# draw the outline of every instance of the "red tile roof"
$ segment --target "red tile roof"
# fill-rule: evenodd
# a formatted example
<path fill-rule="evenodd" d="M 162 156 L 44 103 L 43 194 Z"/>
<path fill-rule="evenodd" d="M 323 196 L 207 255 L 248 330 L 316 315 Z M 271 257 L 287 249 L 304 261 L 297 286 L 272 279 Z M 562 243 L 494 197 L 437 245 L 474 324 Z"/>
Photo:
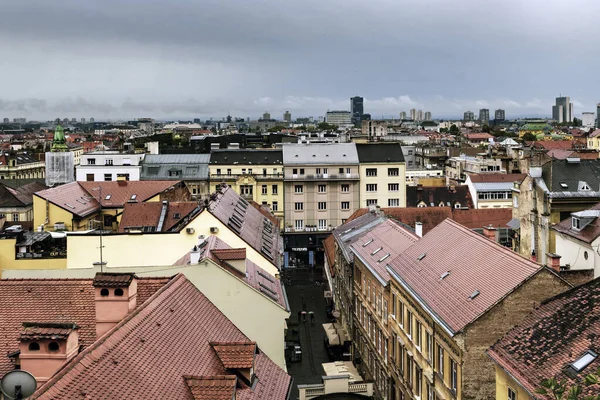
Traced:
<path fill-rule="evenodd" d="M 569 217 L 550 228 L 556 231 L 582 241 L 586 243 L 591 244 L 594 240 L 600 236 L 600 218 L 596 217 L 593 221 L 580 230 L 576 230 L 572 228 L 572 219 L 570 215 Z M 598 203 L 586 210 L 600 210 L 600 203 Z"/>
<path fill-rule="evenodd" d="M 488 183 L 509 182 L 513 182 L 517 181 L 520 182 L 524 180 L 527 174 L 510 174 L 493 173 L 489 174 L 468 174 L 468 178 L 474 183 Z"/>
<path fill-rule="evenodd" d="M 488 208 L 486 209 L 468 209 L 470 210 L 453 209 L 451 219 L 470 229 L 477 229 L 490 225 L 497 228 L 503 228 L 507 227 L 507 223 L 512 219 L 512 208 Z"/>
<path fill-rule="evenodd" d="M 451 220 L 447 219 L 433 229 L 405 251 L 390 262 L 390 266 L 401 279 L 443 322 L 449 331 L 455 333 L 460 331 L 475 320 L 526 280 L 540 271 L 542 267 L 520 256 L 516 253 Z M 476 293 L 475 298 L 469 298 Z M 448 275 L 442 278 L 448 271 Z"/>
<path fill-rule="evenodd" d="M 228 249 L 212 249 L 210 253 L 220 261 L 235 260 L 242 260 L 246 259 L 246 248 L 232 248 Z"/>
<path fill-rule="evenodd" d="M 365 265 L 369 268 L 385 282 L 389 281 L 390 277 L 386 269 L 387 264 L 419 239 L 416 235 L 392 220 L 386 219 L 364 234 L 350 246 L 353 251 Z"/>
<path fill-rule="evenodd" d="M 212 342 L 210 343 L 223 365 L 227 369 L 249 369 L 254 367 L 254 359 L 256 351 L 256 342 Z"/>
<path fill-rule="evenodd" d="M 471 141 L 474 140 L 486 140 L 495 137 L 488 133 L 467 133 L 463 135 L 466 138 Z"/>
<path fill-rule="evenodd" d="M 538 141 L 528 142 L 528 145 L 535 148 L 542 149 L 550 150 L 557 149 L 564 149 L 569 150 L 579 148 L 586 148 L 586 141 L 579 139 L 574 139 L 574 140 Z"/>
<path fill-rule="evenodd" d="M 23 329 L 20 334 L 20 339 L 23 340 L 57 339 L 66 339 L 73 330 L 77 329 L 76 325 L 72 323 L 71 324 L 65 323 L 37 323 L 25 322 L 23 325 Z"/>
<path fill-rule="evenodd" d="M 159 222 L 163 207 L 163 202 L 145 202 L 141 203 L 127 203 L 124 207 L 118 231 L 125 232 L 132 228 L 157 227 Z M 168 202 L 167 209 L 161 232 L 167 232 L 172 230 L 176 225 L 185 222 L 186 218 L 191 218 L 202 209 L 196 202 Z M 185 225 L 181 224 L 177 231 L 181 230 Z"/>
<path fill-rule="evenodd" d="M 596 279 L 547 300 L 488 350 L 490 357 L 503 369 L 509 373 L 528 391 L 533 395 L 543 379 L 556 378 L 559 382 L 565 380 L 568 387 L 578 383 L 583 389 L 582 396 L 597 395 L 600 391 L 600 384 L 588 386 L 581 384 L 587 373 L 595 372 L 600 366 L 600 356 L 579 373 L 570 366 L 589 350 L 598 353 L 597 341 L 600 336 L 600 279 Z M 535 393 L 536 398 L 551 399 Z"/>
<path fill-rule="evenodd" d="M 140 202 L 144 202 L 157 195 L 166 191 L 170 188 L 178 185 L 181 182 L 169 181 L 120 181 L 98 182 L 91 182 L 83 181 L 77 183 L 92 196 L 97 198 L 101 195 L 102 208 L 122 208 L 128 201 L 133 200 Z M 64 187 L 62 186 L 56 189 Z"/>
<path fill-rule="evenodd" d="M 0 280 L 0 354 L 7 354 L 18 350 L 19 344 L 19 337 L 23 330 L 23 322 L 37 323 L 38 327 L 42 323 L 55 323 L 74 324 L 78 325 L 79 344 L 86 347 L 92 344 L 96 339 L 96 322 L 93 279 L 16 279 L 14 280 Z M 169 278 L 140 278 L 138 282 L 138 306 L 142 304 L 157 290 L 168 282 Z M 9 358 L 2 356 L 0 360 L 0 376 L 11 370 L 15 367 Z"/>
<path fill-rule="evenodd" d="M 221 190 L 211 195 L 211 199 L 208 208 L 209 212 L 236 234 L 255 250 L 265 256 L 266 259 L 279 269 L 280 267 L 280 244 L 279 226 L 275 224 L 260 211 L 253 207 L 233 190 L 227 186 L 222 186 Z"/>
<path fill-rule="evenodd" d="M 186 376 L 185 380 L 192 395 L 193 400 L 232 400 L 234 397 L 236 387 L 237 379 L 235 375 L 219 375 L 217 376 L 201 376 L 197 377 L 191 376 Z"/>
<path fill-rule="evenodd" d="M 84 397 L 90 398 L 151 399 L 160 398 L 193 399 L 185 376 L 213 376 L 228 374 L 210 342 L 250 342 L 191 282 L 179 274 L 141 306 L 131 313 L 99 340 L 78 355 L 35 394 L 31 399 L 70 399 Z M 291 380 L 289 376 L 260 351 L 256 356 L 255 371 L 257 382 L 254 389 L 247 387 L 237 390 L 236 397 L 240 400 L 269 399 L 286 399 Z"/>
<path fill-rule="evenodd" d="M 128 287 L 133 280 L 136 274 L 130 273 L 97 273 L 93 280 L 93 287 Z"/>
<path fill-rule="evenodd" d="M 589 137 L 593 138 L 599 136 L 600 134 L 600 129 L 596 129 L 590 133 L 589 136 Z"/>
<path fill-rule="evenodd" d="M 335 260 L 335 239 L 333 235 L 329 235 L 323 242 L 324 250 L 331 276 L 335 276 L 335 270 L 334 266 Z"/>
<path fill-rule="evenodd" d="M 66 210 L 70 213 L 82 218 L 90 215 L 100 210 L 100 206 L 97 200 L 92 196 L 77 182 L 73 182 L 59 186 L 36 192 L 35 195 L 50 202 L 51 203 Z"/>

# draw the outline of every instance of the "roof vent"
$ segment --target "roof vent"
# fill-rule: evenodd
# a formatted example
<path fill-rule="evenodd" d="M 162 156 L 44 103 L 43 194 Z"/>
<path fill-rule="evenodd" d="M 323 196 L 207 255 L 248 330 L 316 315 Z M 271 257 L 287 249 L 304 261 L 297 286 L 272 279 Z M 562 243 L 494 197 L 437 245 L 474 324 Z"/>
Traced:
<path fill-rule="evenodd" d="M 370 239 L 361 246 L 365 247 L 374 241 L 372 240 L 374 239 Z"/>
<path fill-rule="evenodd" d="M 376 249 L 371 253 L 371 255 L 375 255 L 377 253 L 382 250 L 382 247 L 380 247 Z"/>
<path fill-rule="evenodd" d="M 390 257 L 390 253 L 388 253 L 382 257 L 378 260 L 378 264 L 379 263 L 383 261 L 389 257 Z"/>
<path fill-rule="evenodd" d="M 440 277 L 440 280 L 442 280 L 448 276 L 450 275 L 450 271 L 448 271 L 444 272 Z"/>
<path fill-rule="evenodd" d="M 417 257 L 418 262 L 419 261 L 421 261 L 424 257 L 425 259 L 426 253 L 423 253 L 421 254 Z"/>
<path fill-rule="evenodd" d="M 473 300 L 475 298 L 480 294 L 480 291 L 479 290 L 475 290 L 469 297 L 469 299 Z"/>

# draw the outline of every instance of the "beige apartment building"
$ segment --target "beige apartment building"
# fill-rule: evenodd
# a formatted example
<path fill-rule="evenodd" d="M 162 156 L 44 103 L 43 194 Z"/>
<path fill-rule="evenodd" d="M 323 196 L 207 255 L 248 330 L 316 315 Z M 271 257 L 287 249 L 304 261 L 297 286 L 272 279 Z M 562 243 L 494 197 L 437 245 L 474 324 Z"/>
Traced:
<path fill-rule="evenodd" d="M 285 246 L 284 261 L 285 265 L 312 265 L 323 261 L 323 240 L 327 237 L 330 230 L 344 223 L 359 206 L 359 185 L 360 181 L 358 156 L 355 143 L 346 144 L 287 144 L 283 146 L 283 161 L 285 166 L 284 181 L 284 238 Z"/>
<path fill-rule="evenodd" d="M 406 207 L 406 189 L 405 180 L 406 168 L 402 149 L 399 143 L 374 143 L 372 144 L 356 144 L 359 161 L 360 189 L 360 207 L 376 206 L 385 207 Z"/>

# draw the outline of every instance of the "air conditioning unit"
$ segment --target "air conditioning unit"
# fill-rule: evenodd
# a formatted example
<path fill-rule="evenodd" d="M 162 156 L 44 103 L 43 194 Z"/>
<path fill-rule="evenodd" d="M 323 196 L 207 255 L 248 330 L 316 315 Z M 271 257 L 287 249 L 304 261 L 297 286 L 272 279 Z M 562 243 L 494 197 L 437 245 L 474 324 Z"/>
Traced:
<path fill-rule="evenodd" d="M 214 234 L 218 233 L 218 227 L 211 227 L 210 230 L 211 233 Z"/>
<path fill-rule="evenodd" d="M 189 234 L 193 234 L 195 233 L 195 229 L 190 227 L 191 228 L 186 228 L 186 233 Z"/>

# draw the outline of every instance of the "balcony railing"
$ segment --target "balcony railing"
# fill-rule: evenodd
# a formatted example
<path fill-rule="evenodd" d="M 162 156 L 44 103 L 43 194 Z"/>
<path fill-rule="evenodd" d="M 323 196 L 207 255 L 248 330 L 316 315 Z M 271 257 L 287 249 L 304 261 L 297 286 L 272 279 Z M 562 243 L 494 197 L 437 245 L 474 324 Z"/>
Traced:
<path fill-rule="evenodd" d="M 359 179 L 359 174 L 352 173 L 350 174 L 286 174 L 284 180 L 301 181 L 317 181 L 340 180 L 355 180 Z"/>
<path fill-rule="evenodd" d="M 210 180 L 214 182 L 219 181 L 236 180 L 240 178 L 252 178 L 259 181 L 262 180 L 284 180 L 284 173 L 272 174 L 259 174 L 261 173 L 253 174 L 222 174 L 210 173 Z"/>

